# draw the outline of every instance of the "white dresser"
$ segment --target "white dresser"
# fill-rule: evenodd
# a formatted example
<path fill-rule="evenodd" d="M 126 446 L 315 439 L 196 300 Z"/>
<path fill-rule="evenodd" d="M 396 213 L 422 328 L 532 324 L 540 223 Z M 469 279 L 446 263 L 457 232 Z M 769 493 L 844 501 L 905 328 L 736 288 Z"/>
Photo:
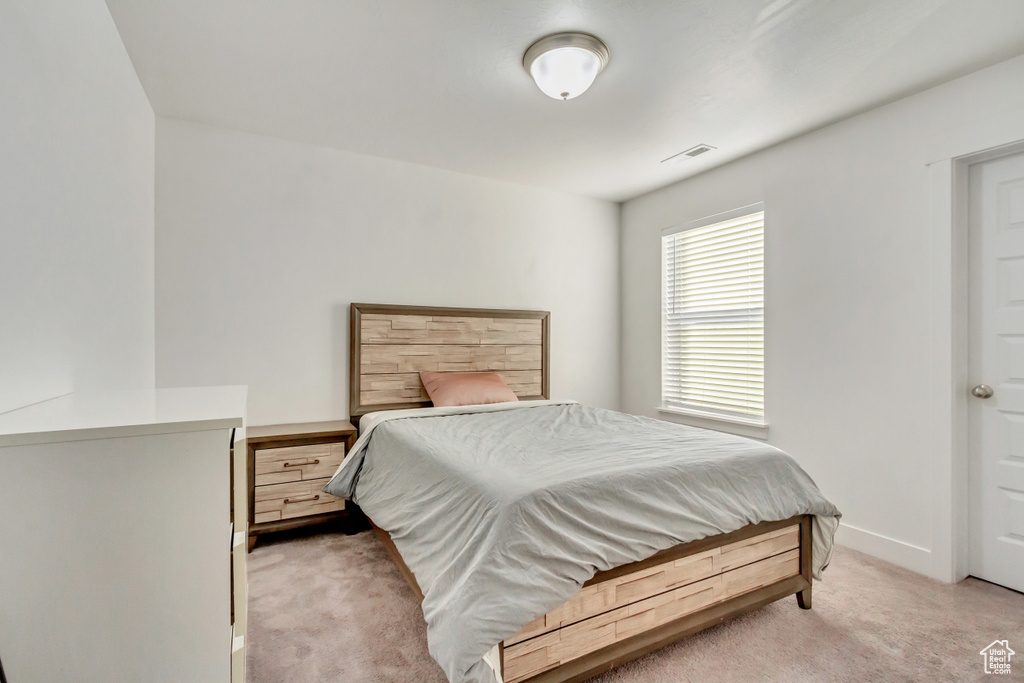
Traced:
<path fill-rule="evenodd" d="M 193 682 L 212 683 L 244 680 L 246 503 L 244 426 L 246 387 L 205 387 L 69 395 L 0 415 L 0 658 L 10 683 L 53 682 L 98 683 Z M 238 463 L 230 457 L 233 434 Z M 240 479 L 232 497 L 232 472 Z M 240 527 L 232 527 L 232 512 Z"/>

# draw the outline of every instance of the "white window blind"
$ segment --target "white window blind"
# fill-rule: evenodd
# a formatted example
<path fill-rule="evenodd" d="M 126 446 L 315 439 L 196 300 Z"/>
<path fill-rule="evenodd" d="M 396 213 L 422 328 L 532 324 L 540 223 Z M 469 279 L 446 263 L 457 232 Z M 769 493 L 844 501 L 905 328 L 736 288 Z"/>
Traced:
<path fill-rule="evenodd" d="M 663 235 L 663 347 L 662 370 L 664 407 L 690 409 L 756 419 L 764 417 L 764 349 L 763 336 L 764 314 L 764 212 L 756 205 L 689 227 L 666 231 Z"/>

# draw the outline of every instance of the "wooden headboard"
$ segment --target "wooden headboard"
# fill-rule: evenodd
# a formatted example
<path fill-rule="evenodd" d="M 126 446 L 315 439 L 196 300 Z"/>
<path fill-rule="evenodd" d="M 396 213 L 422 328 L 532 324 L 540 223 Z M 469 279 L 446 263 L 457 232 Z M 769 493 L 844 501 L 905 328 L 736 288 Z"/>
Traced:
<path fill-rule="evenodd" d="M 431 406 L 418 375 L 419 371 L 497 371 L 520 399 L 549 399 L 549 311 L 447 308 L 353 303 L 350 307 L 350 415 L 355 418 L 372 411 Z"/>

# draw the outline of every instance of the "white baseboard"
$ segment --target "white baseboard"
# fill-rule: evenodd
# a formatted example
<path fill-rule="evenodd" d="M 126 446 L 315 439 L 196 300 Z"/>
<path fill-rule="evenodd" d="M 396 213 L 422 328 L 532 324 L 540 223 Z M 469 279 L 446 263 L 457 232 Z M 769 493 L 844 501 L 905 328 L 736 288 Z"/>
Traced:
<path fill-rule="evenodd" d="M 841 522 L 834 538 L 836 543 L 873 556 L 919 573 L 933 577 L 933 558 L 931 550 L 868 531 Z"/>

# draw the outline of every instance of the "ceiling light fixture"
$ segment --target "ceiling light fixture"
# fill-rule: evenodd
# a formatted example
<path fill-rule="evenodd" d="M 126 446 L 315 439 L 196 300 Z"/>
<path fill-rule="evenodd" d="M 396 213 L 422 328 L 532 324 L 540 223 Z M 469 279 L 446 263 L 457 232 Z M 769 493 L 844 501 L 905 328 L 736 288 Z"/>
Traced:
<path fill-rule="evenodd" d="M 607 64 L 610 56 L 607 46 L 595 36 L 580 32 L 564 32 L 547 36 L 537 41 L 528 48 L 523 57 L 523 65 L 542 92 L 555 99 L 567 100 L 577 97 L 588 89 Z"/>

